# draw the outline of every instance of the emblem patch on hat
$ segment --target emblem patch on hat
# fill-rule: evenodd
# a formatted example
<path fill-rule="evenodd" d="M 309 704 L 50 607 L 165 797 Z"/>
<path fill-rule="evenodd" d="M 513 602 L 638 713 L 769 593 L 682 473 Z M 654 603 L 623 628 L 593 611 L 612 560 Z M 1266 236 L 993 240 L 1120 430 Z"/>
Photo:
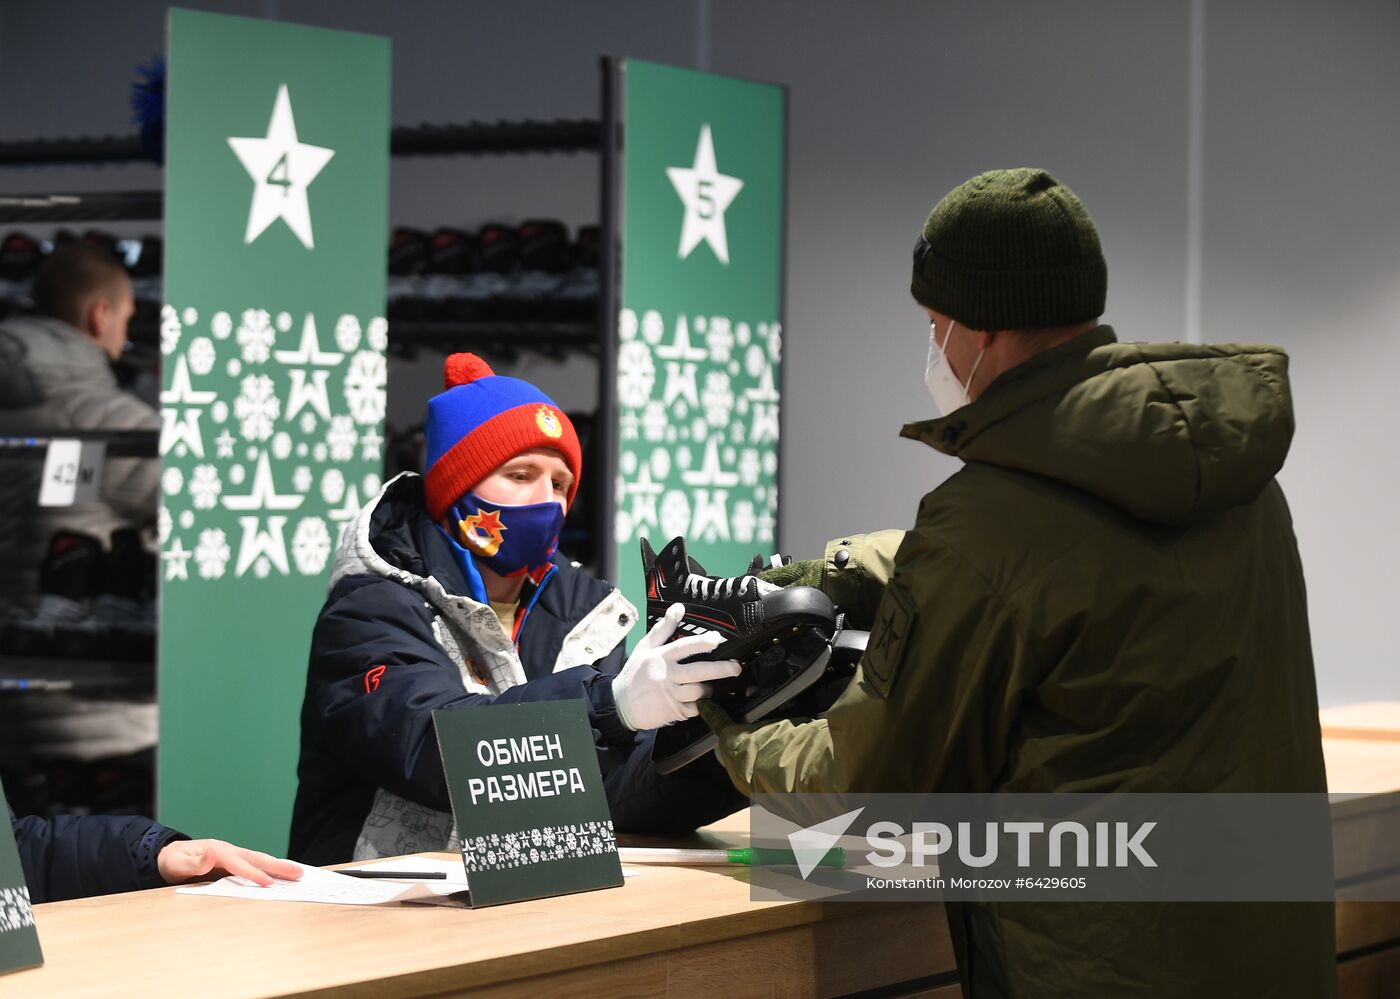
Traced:
<path fill-rule="evenodd" d="M 555 439 L 560 438 L 563 434 L 561 422 L 553 410 L 545 406 L 540 406 L 535 415 L 535 421 L 540 431 L 550 438 Z"/>
<path fill-rule="evenodd" d="M 499 519 L 499 511 L 483 512 L 469 516 L 459 522 L 460 533 L 463 543 L 469 545 L 486 557 L 494 556 L 499 550 L 503 541 L 503 534 L 506 529 Z"/>

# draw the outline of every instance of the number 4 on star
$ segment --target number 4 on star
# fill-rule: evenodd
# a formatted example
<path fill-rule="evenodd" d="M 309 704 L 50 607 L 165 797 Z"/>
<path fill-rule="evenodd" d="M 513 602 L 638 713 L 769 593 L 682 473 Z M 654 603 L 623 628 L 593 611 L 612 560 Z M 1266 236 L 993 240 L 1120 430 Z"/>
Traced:
<path fill-rule="evenodd" d="M 335 150 L 299 142 L 288 87 L 284 84 L 279 87 L 265 137 L 228 137 L 227 142 L 255 183 L 245 235 L 245 244 L 252 243 L 278 219 L 282 219 L 307 249 L 315 249 L 307 189 L 334 155 Z"/>

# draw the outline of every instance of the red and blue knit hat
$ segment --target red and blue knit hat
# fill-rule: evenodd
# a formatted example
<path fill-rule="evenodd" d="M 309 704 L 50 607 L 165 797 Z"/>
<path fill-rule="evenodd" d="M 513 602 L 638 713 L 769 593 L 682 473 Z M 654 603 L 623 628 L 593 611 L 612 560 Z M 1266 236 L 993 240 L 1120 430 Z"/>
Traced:
<path fill-rule="evenodd" d="M 487 362 L 471 352 L 449 355 L 444 366 L 445 391 L 429 400 L 425 427 L 426 461 L 425 487 L 428 512 L 435 522 L 442 520 L 450 506 L 498 467 L 526 450 L 543 447 L 559 452 L 574 477 L 566 500 L 571 505 L 581 479 L 581 450 L 574 427 L 562 410 L 538 388 L 524 381 L 495 374 Z"/>

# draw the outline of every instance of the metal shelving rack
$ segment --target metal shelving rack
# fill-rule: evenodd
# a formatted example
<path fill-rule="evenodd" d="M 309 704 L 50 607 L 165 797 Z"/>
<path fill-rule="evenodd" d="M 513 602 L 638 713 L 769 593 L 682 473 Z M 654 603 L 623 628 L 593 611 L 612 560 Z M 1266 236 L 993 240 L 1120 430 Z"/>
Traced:
<path fill-rule="evenodd" d="M 601 292 L 594 320 L 502 319 L 400 319 L 390 322 L 390 352 L 411 353 L 421 347 L 440 350 L 535 351 L 557 357 L 579 351 L 599 356 L 597 443 L 593 460 L 602 469 L 611 468 L 614 446 L 606 420 L 614 415 L 610 308 L 615 308 L 613 247 L 613 145 L 602 140 L 614 128 L 604 73 L 605 121 L 560 119 L 430 124 L 396 128 L 391 131 L 390 150 L 393 157 L 589 154 L 602 155 L 601 212 L 602 225 Z M 0 195 L 0 224 L 37 224 L 85 221 L 154 221 L 163 218 L 163 193 L 160 189 L 39 195 Z M 151 164 L 137 135 L 42 139 L 0 142 L 0 168 Z M 611 535 L 611 473 L 598 473 L 600 488 L 594 526 L 600 571 L 611 573 L 611 546 L 603 542 Z M 138 344 L 156 341 L 152 319 L 134 321 L 131 336 Z"/>

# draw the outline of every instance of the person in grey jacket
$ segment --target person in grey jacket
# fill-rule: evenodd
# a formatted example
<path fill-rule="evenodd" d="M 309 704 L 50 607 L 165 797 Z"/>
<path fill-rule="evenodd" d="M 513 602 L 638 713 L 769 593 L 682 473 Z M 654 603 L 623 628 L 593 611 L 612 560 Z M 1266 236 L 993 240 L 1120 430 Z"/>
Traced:
<path fill-rule="evenodd" d="M 131 283 L 119 261 L 95 247 L 77 243 L 55 251 L 40 268 L 33 283 L 34 313 L 0 322 L 0 436 L 61 436 L 64 432 L 94 430 L 160 430 L 158 411 L 120 388 L 111 365 L 124 351 L 134 304 Z M 43 462 L 9 457 L 0 475 L 0 597 L 14 615 L 32 615 L 41 564 L 51 537 L 60 530 L 86 535 L 107 547 L 114 531 L 155 525 L 161 465 L 155 457 L 112 458 L 105 463 L 95 498 L 66 507 L 40 508 L 37 504 Z M 91 760 L 135 753 L 155 745 L 156 715 L 153 699 L 77 698 L 69 695 L 25 693 L 3 705 L 4 742 L 39 759 Z M 75 604 L 67 609 L 67 616 L 78 620 L 83 611 Z"/>

